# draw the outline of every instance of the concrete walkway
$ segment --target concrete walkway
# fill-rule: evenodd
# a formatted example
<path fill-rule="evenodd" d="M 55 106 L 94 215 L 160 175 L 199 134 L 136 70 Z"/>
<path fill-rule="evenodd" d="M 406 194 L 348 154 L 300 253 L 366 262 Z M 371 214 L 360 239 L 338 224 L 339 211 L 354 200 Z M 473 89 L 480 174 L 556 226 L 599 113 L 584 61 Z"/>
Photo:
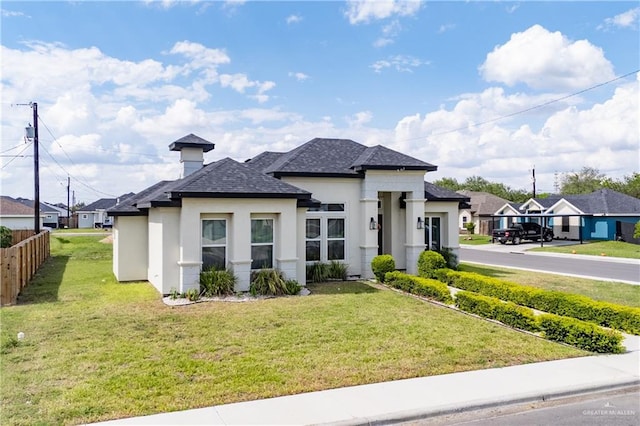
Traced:
<path fill-rule="evenodd" d="M 474 371 L 372 384 L 252 401 L 221 405 L 211 407 L 96 423 L 103 425 L 301 425 L 321 424 L 352 425 L 399 422 L 431 417 L 444 414 L 532 401 L 539 401 L 602 390 L 626 387 L 640 384 L 640 336 L 628 336 L 624 343 L 629 352 L 618 355 L 593 356 Z"/>

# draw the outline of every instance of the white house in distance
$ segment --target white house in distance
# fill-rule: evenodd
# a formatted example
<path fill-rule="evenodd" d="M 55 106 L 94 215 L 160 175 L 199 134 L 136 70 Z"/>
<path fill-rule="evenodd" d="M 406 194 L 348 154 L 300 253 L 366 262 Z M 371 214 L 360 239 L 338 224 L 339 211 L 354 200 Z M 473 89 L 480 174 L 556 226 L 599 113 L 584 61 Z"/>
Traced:
<path fill-rule="evenodd" d="M 113 272 L 119 281 L 148 280 L 164 295 L 174 289 L 182 292 L 199 287 L 199 274 L 202 269 L 213 266 L 232 269 L 238 278 L 237 291 L 249 290 L 251 271 L 265 267 L 280 269 L 288 279 L 295 279 L 304 285 L 307 263 L 335 261 L 347 263 L 349 276 L 367 278 L 374 277 L 369 264 L 377 254 L 393 254 L 397 268 L 416 273 L 418 257 L 425 247 L 449 249 L 458 255 L 458 206 L 469 198 L 424 182 L 425 173 L 436 170 L 435 166 L 382 146 L 368 147 L 347 139 L 314 139 L 286 153 L 266 152 L 242 163 L 226 158 L 203 166 L 203 153 L 213 149 L 215 145 L 191 133 L 169 145 L 171 150 L 179 152 L 184 174 L 179 180 L 160 182 L 123 201 L 107 213 L 113 217 Z"/>

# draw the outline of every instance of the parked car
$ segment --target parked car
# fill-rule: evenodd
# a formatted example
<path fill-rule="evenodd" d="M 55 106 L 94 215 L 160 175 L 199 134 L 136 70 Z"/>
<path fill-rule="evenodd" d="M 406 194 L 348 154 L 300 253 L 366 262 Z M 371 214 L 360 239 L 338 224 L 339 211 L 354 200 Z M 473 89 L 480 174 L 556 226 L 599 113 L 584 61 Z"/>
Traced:
<path fill-rule="evenodd" d="M 492 234 L 492 238 L 494 242 L 497 241 L 502 244 L 509 242 L 515 245 L 519 244 L 523 240 L 537 241 L 542 237 L 544 241 L 549 242 L 553 240 L 554 236 L 553 230 L 547 227 L 543 227 L 535 222 L 526 222 L 524 223 L 517 223 L 508 228 L 494 230 Z"/>

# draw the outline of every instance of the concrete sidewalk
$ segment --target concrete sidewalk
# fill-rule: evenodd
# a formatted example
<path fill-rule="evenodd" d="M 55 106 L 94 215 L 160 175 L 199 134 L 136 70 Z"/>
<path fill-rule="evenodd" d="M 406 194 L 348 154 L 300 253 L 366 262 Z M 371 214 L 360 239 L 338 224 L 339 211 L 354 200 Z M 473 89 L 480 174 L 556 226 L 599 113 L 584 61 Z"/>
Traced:
<path fill-rule="evenodd" d="M 640 337 L 630 335 L 625 341 L 628 352 L 624 354 L 593 356 L 474 371 L 372 384 L 252 401 L 221 405 L 211 407 L 104 422 L 98 425 L 303 425 L 319 424 L 352 425 L 399 422 L 431 417 L 439 415 L 525 402 L 545 400 L 601 390 L 625 387 L 640 384 Z"/>

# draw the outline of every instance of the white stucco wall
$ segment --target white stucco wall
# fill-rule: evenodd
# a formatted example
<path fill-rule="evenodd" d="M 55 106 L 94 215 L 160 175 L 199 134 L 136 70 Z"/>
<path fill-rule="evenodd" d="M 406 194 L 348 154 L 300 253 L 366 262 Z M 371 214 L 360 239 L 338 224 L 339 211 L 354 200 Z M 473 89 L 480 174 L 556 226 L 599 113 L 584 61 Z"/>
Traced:
<path fill-rule="evenodd" d="M 148 228 L 146 216 L 122 216 L 114 218 L 113 234 L 113 273 L 118 281 L 124 281 L 147 280 L 148 245 Z"/>
<path fill-rule="evenodd" d="M 176 260 L 179 255 L 179 247 L 177 243 L 179 237 L 180 209 L 176 208 L 154 208 L 149 210 L 148 222 L 149 230 L 148 238 L 149 242 L 148 246 L 152 248 L 149 252 L 147 278 L 161 294 L 169 294 L 172 289 L 179 290 L 179 268 Z"/>
<path fill-rule="evenodd" d="M 199 288 L 199 275 L 202 263 L 201 256 L 201 219 L 206 218 L 227 217 L 227 264 L 238 278 L 237 291 L 249 290 L 251 258 L 251 218 L 274 218 L 274 266 L 284 271 L 287 279 L 295 279 L 304 284 L 304 276 L 298 276 L 298 272 L 303 268 L 297 263 L 305 261 L 297 256 L 298 231 L 296 199 L 238 199 L 230 198 L 212 199 L 184 198 L 179 218 L 180 228 L 178 257 L 173 259 L 164 255 L 165 262 L 177 262 L 179 269 L 179 291 L 183 292 L 193 288 Z"/>
<path fill-rule="evenodd" d="M 456 219 L 459 215 L 458 202 L 444 202 L 440 201 L 436 202 L 431 202 L 427 201 L 424 206 L 425 216 L 440 217 L 441 221 L 441 245 L 452 250 L 452 252 L 459 260 L 459 231 Z"/>

